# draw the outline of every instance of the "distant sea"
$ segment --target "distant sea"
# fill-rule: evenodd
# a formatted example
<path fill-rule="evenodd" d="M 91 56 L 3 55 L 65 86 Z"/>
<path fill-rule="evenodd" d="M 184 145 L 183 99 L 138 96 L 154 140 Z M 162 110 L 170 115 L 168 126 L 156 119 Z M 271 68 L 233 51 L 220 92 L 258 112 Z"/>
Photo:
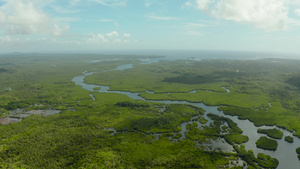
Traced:
<path fill-rule="evenodd" d="M 295 54 L 275 53 L 261 52 L 251 52 L 229 51 L 217 51 L 195 50 L 123 50 L 125 51 L 119 50 L 116 50 L 112 51 L 103 51 L 98 53 L 105 54 L 114 54 L 135 55 L 148 55 L 161 56 L 165 56 L 164 60 L 185 59 L 219 59 L 240 60 L 254 60 L 268 58 L 294 59 L 296 59 L 300 60 L 300 53 L 299 55 Z"/>
<path fill-rule="evenodd" d="M 218 59 L 241 60 L 255 60 L 267 58 L 293 59 L 300 60 L 300 54 L 275 53 L 267 52 L 259 52 L 225 51 L 201 50 L 103 50 L 99 51 L 92 51 L 70 52 L 59 52 L 41 53 L 43 52 L 37 53 L 20 53 L 16 52 L 14 53 L 0 54 L 0 56 L 9 56 L 32 55 L 37 56 L 46 55 L 44 56 L 57 54 L 72 55 L 91 54 L 93 55 L 97 54 L 120 55 L 137 55 L 160 56 L 164 56 L 163 60 L 191 59 L 195 60 L 206 59 Z"/>

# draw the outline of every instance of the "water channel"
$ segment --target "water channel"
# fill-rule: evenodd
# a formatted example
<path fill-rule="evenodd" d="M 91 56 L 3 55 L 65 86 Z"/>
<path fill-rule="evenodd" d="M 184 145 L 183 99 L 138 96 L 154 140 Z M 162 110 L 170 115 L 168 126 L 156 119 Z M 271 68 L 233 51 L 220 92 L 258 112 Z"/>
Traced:
<path fill-rule="evenodd" d="M 232 116 L 226 115 L 221 111 L 218 110 L 218 106 L 207 106 L 202 103 L 193 103 L 185 101 L 172 101 L 168 100 L 162 101 L 152 100 L 148 100 L 140 96 L 139 97 L 139 93 L 135 93 L 122 91 L 113 91 L 109 90 L 109 86 L 105 86 L 92 84 L 88 84 L 84 82 L 84 78 L 95 73 L 96 72 L 89 72 L 85 71 L 80 76 L 75 76 L 72 80 L 76 85 L 80 85 L 84 89 L 90 91 L 97 91 L 101 93 L 113 93 L 124 94 L 133 99 L 142 100 L 159 103 L 168 104 L 187 104 L 203 108 L 206 112 L 204 118 L 209 119 L 206 115 L 209 112 L 228 118 L 234 121 L 243 131 L 243 135 L 247 135 L 249 137 L 249 141 L 244 144 L 247 150 L 253 150 L 254 154 L 263 153 L 269 155 L 274 158 L 277 158 L 279 161 L 278 169 L 282 169 L 286 168 L 291 169 L 300 169 L 300 162 L 297 157 L 296 148 L 300 146 L 300 139 L 292 135 L 292 133 L 286 130 L 279 128 L 275 126 L 266 126 L 256 127 L 253 123 L 248 120 L 241 120 L 236 116 Z M 284 134 L 283 139 L 276 139 L 278 143 L 278 147 L 276 151 L 270 151 L 257 148 L 255 142 L 262 136 L 267 136 L 263 134 L 257 133 L 258 128 L 265 129 L 270 129 L 275 128 L 281 130 Z M 222 150 L 228 151 L 232 151 L 232 145 L 226 144 L 223 140 L 219 140 L 217 145 L 223 147 Z M 125 65 L 121 65 L 114 69 L 103 71 L 104 72 L 117 70 L 121 70 L 129 69 L 135 67 L 131 64 L 127 64 Z M 289 143 L 284 140 L 284 136 L 292 136 L 294 139 L 294 143 Z M 141 63 L 144 64 L 150 64 L 158 61 L 156 59 L 148 59 Z M 188 122 L 181 124 L 183 129 L 180 133 L 184 136 L 184 128 L 186 128 L 186 124 L 192 122 Z M 230 90 L 224 87 L 223 87 L 229 94 Z M 93 89 L 100 86 L 100 90 L 95 90 Z M 223 142 L 224 145 L 219 144 Z M 91 95 L 94 100 L 95 98 Z M 195 92 L 194 90 L 190 92 Z M 214 142 L 211 143 L 214 144 Z"/>

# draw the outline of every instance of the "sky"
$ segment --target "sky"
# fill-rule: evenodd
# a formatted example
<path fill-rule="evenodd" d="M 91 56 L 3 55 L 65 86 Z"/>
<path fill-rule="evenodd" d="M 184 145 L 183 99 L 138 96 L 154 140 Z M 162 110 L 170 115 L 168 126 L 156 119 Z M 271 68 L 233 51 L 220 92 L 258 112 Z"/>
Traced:
<path fill-rule="evenodd" d="M 21 52 L 98 52 L 105 50 L 201 50 L 254 51 L 258 52 L 263 51 L 290 53 L 300 53 L 300 0 L 0 0 L 0 53 Z"/>

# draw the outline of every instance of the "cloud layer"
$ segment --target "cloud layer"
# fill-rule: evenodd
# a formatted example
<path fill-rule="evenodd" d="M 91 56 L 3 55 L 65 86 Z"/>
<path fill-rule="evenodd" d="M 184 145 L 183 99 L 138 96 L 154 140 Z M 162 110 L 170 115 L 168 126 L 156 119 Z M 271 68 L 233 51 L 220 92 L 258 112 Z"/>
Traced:
<path fill-rule="evenodd" d="M 30 1 L 20 0 L 11 0 L 5 2 L 5 4 L 0 7 L 0 29 L 6 34 L 13 35 L 17 35 L 21 34 L 25 35 L 36 34 L 47 34 L 56 36 L 61 34 L 69 29 L 69 25 L 62 25 L 58 23 L 54 22 L 52 18 L 36 7 L 34 3 Z"/>
<path fill-rule="evenodd" d="M 258 28 L 270 31 L 284 30 L 289 22 L 288 11 L 288 0 L 197 0 L 193 1 L 189 1 L 185 3 L 185 6 L 188 7 L 194 6 L 198 9 L 203 11 L 211 16 L 218 18 L 252 25 Z"/>

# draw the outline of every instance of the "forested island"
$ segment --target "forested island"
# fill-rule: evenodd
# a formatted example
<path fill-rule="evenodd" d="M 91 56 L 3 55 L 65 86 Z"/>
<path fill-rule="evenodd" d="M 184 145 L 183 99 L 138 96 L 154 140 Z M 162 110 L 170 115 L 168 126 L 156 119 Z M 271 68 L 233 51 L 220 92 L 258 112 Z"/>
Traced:
<path fill-rule="evenodd" d="M 0 168 L 250 168 L 272 168 L 289 167 L 285 164 L 293 164 L 297 169 L 300 165 L 297 146 L 300 135 L 300 61 L 283 59 L 237 60 L 214 60 L 210 59 L 200 60 L 186 59 L 165 61 L 163 57 L 139 55 L 61 54 L 10 54 L 0 56 L 0 146 Z M 276 145 L 289 141 L 285 146 L 292 149 L 289 162 L 278 158 L 274 153 L 283 151 Z M 250 131 L 246 131 L 243 124 L 252 125 L 255 133 L 249 136 Z M 271 143 L 276 146 L 269 147 Z"/>

